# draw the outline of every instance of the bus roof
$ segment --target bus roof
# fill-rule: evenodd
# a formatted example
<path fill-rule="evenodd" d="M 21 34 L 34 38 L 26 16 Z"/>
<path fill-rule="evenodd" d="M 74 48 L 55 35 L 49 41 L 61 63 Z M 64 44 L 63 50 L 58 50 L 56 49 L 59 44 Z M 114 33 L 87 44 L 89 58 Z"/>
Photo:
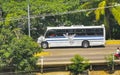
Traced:
<path fill-rule="evenodd" d="M 54 27 L 47 27 L 47 30 L 54 29 L 78 29 L 81 28 L 79 29 L 86 28 L 104 28 L 104 25 L 96 26 L 87 26 L 81 25 L 77 26 L 79 25 L 75 26 L 76 25 L 72 26 L 66 26 Z"/>

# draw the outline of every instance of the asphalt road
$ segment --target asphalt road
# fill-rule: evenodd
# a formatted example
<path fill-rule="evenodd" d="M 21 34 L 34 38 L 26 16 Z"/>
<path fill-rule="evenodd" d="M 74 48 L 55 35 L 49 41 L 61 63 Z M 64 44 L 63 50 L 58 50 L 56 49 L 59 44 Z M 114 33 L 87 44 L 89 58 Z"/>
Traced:
<path fill-rule="evenodd" d="M 73 56 L 77 54 L 78 54 L 83 57 L 89 60 L 89 61 L 100 60 L 105 60 L 105 56 L 107 56 L 107 55 L 115 53 L 115 52 L 118 46 L 119 48 L 120 46 L 120 45 L 108 45 L 104 47 L 98 47 L 84 48 L 80 48 L 76 47 L 72 48 L 69 47 L 65 48 L 56 48 L 44 49 L 44 51 L 49 52 L 50 52 L 50 55 L 48 56 L 44 56 L 43 59 L 44 65 L 56 64 L 60 64 L 64 63 L 65 65 L 65 61 L 67 63 L 70 63 L 71 58 L 75 57 Z M 39 64 L 41 64 L 41 57 L 38 61 Z"/>

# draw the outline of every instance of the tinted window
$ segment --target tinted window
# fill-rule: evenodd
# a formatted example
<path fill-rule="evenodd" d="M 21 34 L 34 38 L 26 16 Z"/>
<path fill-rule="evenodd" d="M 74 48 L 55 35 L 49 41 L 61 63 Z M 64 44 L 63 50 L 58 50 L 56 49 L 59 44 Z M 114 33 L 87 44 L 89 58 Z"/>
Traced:
<path fill-rule="evenodd" d="M 56 35 L 56 30 L 48 30 L 45 37 L 48 38 L 57 36 Z"/>
<path fill-rule="evenodd" d="M 46 36 L 47 38 L 53 36 L 51 37 L 56 36 L 64 36 L 62 35 L 68 33 L 69 35 L 76 34 L 76 36 L 84 36 L 87 35 L 87 36 L 91 35 L 89 36 L 94 35 L 103 35 L 103 29 L 101 28 L 95 28 L 91 29 L 56 29 L 48 30 L 46 34 Z"/>
<path fill-rule="evenodd" d="M 77 36 L 86 35 L 86 30 L 84 29 L 76 29 L 76 34 Z"/>
<path fill-rule="evenodd" d="M 64 29 L 57 29 L 56 31 L 56 35 L 59 36 L 63 36 L 64 33 L 65 35 L 66 30 Z"/>
<path fill-rule="evenodd" d="M 69 35 L 74 34 L 75 34 L 75 30 L 73 29 L 58 29 L 60 30 L 56 30 L 56 35 L 59 36 L 64 36 L 62 35 L 68 33 Z"/>
<path fill-rule="evenodd" d="M 66 32 L 70 35 L 75 34 L 75 29 L 68 29 L 68 32 Z"/>
<path fill-rule="evenodd" d="M 101 28 L 97 28 L 95 29 L 96 35 L 103 35 L 103 29 Z"/>
<path fill-rule="evenodd" d="M 95 35 L 95 29 L 86 29 L 86 35 Z"/>

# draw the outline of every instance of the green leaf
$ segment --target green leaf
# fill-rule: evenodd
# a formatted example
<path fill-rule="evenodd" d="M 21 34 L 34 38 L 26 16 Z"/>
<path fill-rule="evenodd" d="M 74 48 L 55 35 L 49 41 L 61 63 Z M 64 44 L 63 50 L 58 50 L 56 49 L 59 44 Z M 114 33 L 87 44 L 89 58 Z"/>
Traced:
<path fill-rule="evenodd" d="M 9 58 L 11 54 L 9 52 L 5 52 L 3 55 L 7 58 Z"/>
<path fill-rule="evenodd" d="M 111 8 L 111 11 L 114 17 L 120 26 L 120 6 L 116 6 L 118 7 Z"/>

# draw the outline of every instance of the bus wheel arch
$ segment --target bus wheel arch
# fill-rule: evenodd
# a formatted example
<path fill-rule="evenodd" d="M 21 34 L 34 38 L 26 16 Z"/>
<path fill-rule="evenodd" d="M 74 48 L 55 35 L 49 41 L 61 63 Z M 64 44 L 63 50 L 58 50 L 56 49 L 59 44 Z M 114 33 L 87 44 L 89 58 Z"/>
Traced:
<path fill-rule="evenodd" d="M 45 41 L 41 43 L 41 47 L 45 49 L 49 48 L 48 47 L 48 42 Z"/>
<path fill-rule="evenodd" d="M 87 48 L 91 45 L 90 44 L 88 40 L 84 40 L 83 42 L 82 40 L 82 46 L 83 48 Z"/>

